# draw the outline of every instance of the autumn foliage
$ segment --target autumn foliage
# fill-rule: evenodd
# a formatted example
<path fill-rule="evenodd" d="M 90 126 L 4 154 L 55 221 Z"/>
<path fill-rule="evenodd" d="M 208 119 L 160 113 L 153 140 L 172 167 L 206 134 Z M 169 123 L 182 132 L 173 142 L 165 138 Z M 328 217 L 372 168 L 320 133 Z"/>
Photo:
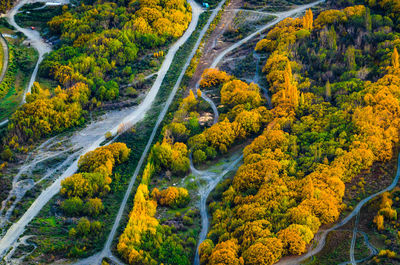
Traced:
<path fill-rule="evenodd" d="M 181 175 L 185 174 L 189 170 L 190 164 L 189 166 L 188 151 L 186 145 L 182 143 L 178 142 L 171 144 L 169 141 L 165 140 L 161 143 L 156 143 L 152 149 L 154 160 L 156 167 L 160 168 L 160 167 L 171 170 L 173 174 Z"/>
<path fill-rule="evenodd" d="M 184 188 L 178 187 L 169 187 L 161 191 L 159 191 L 156 187 L 152 192 L 152 196 L 157 200 L 160 205 L 164 206 L 168 206 L 174 208 L 181 208 L 185 206 L 186 206 L 190 199 L 188 191 Z"/>
<path fill-rule="evenodd" d="M 399 141 L 400 118 L 399 42 L 378 33 L 382 26 L 390 24 L 387 20 L 380 25 L 376 21 L 380 18 L 363 6 L 353 6 L 342 9 L 323 11 L 315 18 L 309 9 L 303 18 L 287 18 L 276 25 L 254 49 L 268 57 L 263 68 L 267 86 L 272 95 L 272 109 L 265 108 L 258 85 L 246 83 L 216 69 L 205 70 L 200 85 L 220 92 L 220 119 L 216 123 L 193 135 L 188 120 L 196 116 L 198 101 L 192 92 L 183 100 L 171 123 L 165 126 L 163 133 L 164 141 L 155 145 L 149 163 L 155 170 L 173 170 L 171 156 L 174 148 L 183 151 L 185 158 L 191 151 L 194 162 L 199 164 L 220 154 L 227 154 L 235 144 L 242 143 L 251 137 L 251 142 L 243 149 L 243 163 L 232 178 L 217 187 L 217 200 L 209 204 L 212 217 L 207 239 L 199 245 L 200 264 L 275 264 L 282 256 L 303 254 L 322 225 L 330 224 L 338 220 L 340 213 L 345 207 L 342 200 L 345 192 L 345 184 L 378 161 L 387 162 L 393 157 L 393 148 Z M 147 227 L 137 231 L 127 230 L 120 239 L 121 251 L 127 261 L 136 264 L 153 259 L 147 250 L 143 235 L 147 232 Z M 385 221 L 397 219 L 397 212 L 392 206 L 393 201 L 389 195 L 383 194 L 374 222 L 379 230 L 385 229 Z M 170 205 L 179 195 L 179 188 L 170 187 L 161 191 L 154 189 L 150 197 L 146 191 L 146 202 Z M 378 50 L 371 49 L 367 40 L 373 40 L 379 43 Z M 372 65 L 378 57 L 383 59 L 379 66 Z M 370 38 L 356 38 L 355 33 L 361 33 Z M 154 226 L 150 226 L 150 233 L 155 241 Z M 187 141 L 189 151 L 181 143 L 175 140 Z M 143 241 L 125 248 L 129 242 L 138 242 L 138 238 Z M 150 222 L 155 215 L 151 211 Z M 138 221 L 142 218 L 132 214 Z"/>
<path fill-rule="evenodd" d="M 208 241 L 200 246 L 202 261 L 206 264 L 213 264 L 213 257 L 224 257 L 219 246 L 237 243 L 238 257 L 231 247 L 229 256 L 243 258 L 244 264 L 273 264 L 286 255 L 298 255 L 303 254 L 321 225 L 336 222 L 344 206 L 342 202 L 346 183 L 377 161 L 387 161 L 393 157 L 393 148 L 398 141 L 400 111 L 400 80 L 398 76 L 398 53 L 393 42 L 391 51 L 386 51 L 385 62 L 381 67 L 382 75 L 375 81 L 357 81 L 348 77 L 353 70 L 361 71 L 356 58 L 358 43 L 344 49 L 337 46 L 345 39 L 344 28 L 361 27 L 368 29 L 368 11 L 363 5 L 337 10 L 324 11 L 314 21 L 311 11 L 307 11 L 305 18 L 285 19 L 269 32 L 266 38 L 257 44 L 256 51 L 270 53 L 263 69 L 272 95 L 273 108 L 267 112 L 259 112 L 260 116 L 246 117 L 246 109 L 235 110 L 235 104 L 230 105 L 230 93 L 224 95 L 221 89 L 221 101 L 230 106 L 230 117 L 236 117 L 229 128 L 226 124 L 229 120 L 220 121 L 226 136 L 241 132 L 232 124 L 240 121 L 242 129 L 247 124 L 247 132 L 261 132 L 244 150 L 243 164 L 238 170 L 231 183 L 222 194 L 222 200 L 210 206 L 213 216 L 208 238 L 212 243 Z M 313 70 L 321 68 L 329 70 L 330 65 L 309 65 L 302 62 L 317 57 L 306 52 L 298 54 L 296 49 L 314 52 L 321 56 L 328 54 L 331 61 L 339 48 L 344 50 L 344 73 L 341 77 L 320 75 Z M 391 199 L 384 193 L 380 207 L 374 221 L 378 229 L 384 229 L 384 220 L 394 220 L 398 214 L 391 206 Z M 189 140 L 189 146 L 197 150 L 208 146 L 207 131 L 203 132 L 204 137 L 197 136 Z M 234 141 L 221 141 L 222 136 L 213 135 L 213 140 L 223 144 L 227 151 Z M 259 119 L 268 116 L 266 126 L 249 126 Z M 228 91 L 240 91 L 240 85 Z M 209 247 L 215 245 L 210 254 Z M 220 151 L 219 145 L 212 145 Z M 319 42 L 325 43 L 320 48 Z"/>
<path fill-rule="evenodd" d="M 114 143 L 107 146 L 100 147 L 93 151 L 87 153 L 79 159 L 78 165 L 80 173 L 77 173 L 65 179 L 61 183 L 61 194 L 65 195 L 69 197 L 92 198 L 96 196 L 103 196 L 110 191 L 110 184 L 112 181 L 111 177 L 113 168 L 115 164 L 119 164 L 127 161 L 131 150 L 123 143 Z"/>
<path fill-rule="evenodd" d="M 226 72 L 220 71 L 217 69 L 209 68 L 211 69 L 206 69 L 202 75 L 201 81 L 200 82 L 200 86 L 203 87 L 210 87 L 219 85 L 225 83 L 232 78 Z"/>
<path fill-rule="evenodd" d="M 195 135 L 188 140 L 188 144 L 193 153 L 194 158 L 196 163 L 201 162 L 205 160 L 214 158 L 217 152 L 225 154 L 234 143 L 240 141 L 253 134 L 258 133 L 262 125 L 266 123 L 269 119 L 268 110 L 262 106 L 263 101 L 261 97 L 259 86 L 253 83 L 249 84 L 228 75 L 224 72 L 214 69 L 207 69 L 202 76 L 202 81 L 208 84 L 204 86 L 217 86 L 221 87 L 220 93 L 221 95 L 221 104 L 226 106 L 229 112 L 221 116 L 219 122 L 204 130 L 203 133 Z"/>
<path fill-rule="evenodd" d="M 68 89 L 64 90 L 59 87 L 55 88 L 55 94 L 53 97 L 48 90 L 42 88 L 38 83 L 34 83 L 31 94 L 27 94 L 26 103 L 14 113 L 10 121 L 9 132 L 10 138 L 15 136 L 18 142 L 28 142 L 30 143 L 43 137 L 58 133 L 72 127 L 82 124 L 85 120 L 82 116 L 84 112 L 83 107 L 89 101 L 90 91 L 88 86 L 82 83 L 78 83 Z"/>
<path fill-rule="evenodd" d="M 163 46 L 172 39 L 180 37 L 188 26 L 191 20 L 191 6 L 184 0 L 162 1 L 134 0 L 132 1 L 89 1 L 69 9 L 65 5 L 61 15 L 53 17 L 48 23 L 52 34 L 60 37 L 60 45 L 45 58 L 41 64 L 38 74 L 42 77 L 53 80 L 60 85 L 53 89 L 43 89 L 37 84 L 33 85 L 32 93 L 27 98 L 27 102 L 18 109 L 10 120 L 9 131 L 9 140 L 14 137 L 14 142 L 31 144 L 35 141 L 83 124 L 87 111 L 100 106 L 103 101 L 109 101 L 118 99 L 120 92 L 120 84 L 125 84 L 135 77 L 133 69 L 139 53 L 150 53 L 150 49 Z M 0 7 L 0 13 L 9 7 L 10 3 L 6 1 L 4 7 Z M 158 51 L 156 57 L 163 57 L 163 51 Z"/>

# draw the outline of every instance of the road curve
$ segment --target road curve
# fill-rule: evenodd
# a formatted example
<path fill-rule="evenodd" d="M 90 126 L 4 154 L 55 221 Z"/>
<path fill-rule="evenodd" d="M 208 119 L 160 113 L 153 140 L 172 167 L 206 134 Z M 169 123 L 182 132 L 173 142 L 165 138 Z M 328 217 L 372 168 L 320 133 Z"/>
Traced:
<path fill-rule="evenodd" d="M 207 199 L 209 195 L 215 188 L 225 175 L 237 167 L 239 163 L 242 159 L 244 155 L 241 155 L 236 159 L 220 174 L 214 178 L 204 178 L 204 175 L 197 176 L 204 179 L 208 182 L 205 187 L 199 190 L 200 198 L 200 208 L 199 206 L 201 218 L 201 230 L 195 255 L 194 265 L 200 265 L 199 254 L 199 246 L 206 238 L 209 226 L 209 221 L 206 204 Z M 215 176 L 215 173 L 209 172 L 210 176 Z"/>
<path fill-rule="evenodd" d="M 391 185 L 380 191 L 365 198 L 358 203 L 352 212 L 341 221 L 332 227 L 326 230 L 322 231 L 318 242 L 317 246 L 310 251 L 301 256 L 295 257 L 289 257 L 280 261 L 275 264 L 284 265 L 296 265 L 305 260 L 315 255 L 321 251 L 325 245 L 327 235 L 332 231 L 337 229 L 341 227 L 347 223 L 360 212 L 361 208 L 368 202 L 374 198 L 384 193 L 393 189 L 397 184 L 399 180 L 400 176 L 400 153 L 398 156 L 397 170 L 396 175 Z"/>
<path fill-rule="evenodd" d="M 219 118 L 219 112 L 216 105 L 215 104 L 205 93 L 202 93 L 201 96 L 206 102 L 208 102 L 213 110 L 214 114 L 214 119 L 213 124 L 216 124 L 218 122 Z"/>
<path fill-rule="evenodd" d="M 216 68 L 217 66 L 227 54 L 231 52 L 242 45 L 246 43 L 262 32 L 271 27 L 275 25 L 286 18 L 290 17 L 300 12 L 302 12 L 309 8 L 310 8 L 325 1 L 326 0 L 321 0 L 305 5 L 300 6 L 292 10 L 284 12 L 276 13 L 262 12 L 260 13 L 277 16 L 277 18 L 271 22 L 262 27 L 245 38 L 237 42 L 226 49 L 219 54 L 212 63 L 209 68 Z M 202 91 L 202 98 L 209 103 L 214 112 L 214 124 L 218 121 L 219 117 L 219 113 L 217 108 L 214 102 Z M 270 106 L 270 102 L 269 98 L 268 93 L 265 93 Z M 196 91 L 199 87 L 199 81 L 196 85 Z M 221 4 L 216 10 L 219 11 L 222 6 Z"/>
<path fill-rule="evenodd" d="M 203 98 L 211 107 L 214 113 L 214 117 L 213 124 L 216 124 L 218 122 L 219 116 L 219 112 L 216 105 L 212 100 L 212 99 L 208 97 L 204 91 L 201 91 L 201 98 Z M 196 85 L 194 90 L 193 91 L 195 94 L 199 88 L 199 86 L 200 80 L 199 80 Z"/>
<path fill-rule="evenodd" d="M 27 42 L 38 51 L 39 56 L 33 72 L 27 87 L 26 88 L 23 96 L 22 103 L 25 103 L 26 95 L 28 93 L 30 93 L 31 89 L 36 78 L 39 66 L 43 59 L 44 55 L 52 50 L 50 45 L 43 40 L 40 35 L 37 31 L 21 27 L 17 24 L 15 20 L 15 16 L 18 12 L 20 8 L 26 4 L 30 3 L 39 2 L 46 2 L 46 0 L 20 0 L 13 8 L 9 10 L 5 16 L 10 24 L 18 31 L 24 34 L 27 38 L 26 42 Z M 61 3 L 67 3 L 66 1 L 60 0 Z"/>
<path fill-rule="evenodd" d="M 366 245 L 370 252 L 370 255 L 364 258 L 357 260 L 353 259 L 355 264 L 364 262 L 371 259 L 379 253 L 379 252 L 369 241 L 368 236 L 365 232 L 361 231 L 357 231 L 363 236 L 364 240 L 364 244 Z M 337 265 L 345 265 L 352 264 L 352 262 L 351 261 L 347 261 L 339 264 Z"/>
<path fill-rule="evenodd" d="M 181 83 L 185 73 L 200 44 L 202 39 L 207 31 L 212 21 L 220 10 L 216 9 L 211 15 L 207 23 L 203 28 L 199 35 L 198 39 L 190 54 L 172 91 L 162 111 L 159 116 L 148 142 L 136 168 L 124 197 L 123 201 L 121 205 L 112 229 L 109 235 L 102 251 L 86 259 L 85 259 L 73 264 L 75 265 L 96 264 L 100 264 L 102 259 L 105 257 L 112 257 L 111 249 L 111 245 L 114 238 L 121 219 L 123 212 L 132 189 L 138 174 L 144 162 L 148 152 L 156 135 L 158 128 L 163 120 L 170 106 Z M 197 25 L 198 19 L 202 11 L 198 4 L 192 0 L 188 0 L 192 7 L 192 21 L 191 23 L 195 24 L 194 29 Z M 221 1 L 225 2 L 226 0 Z"/>
<path fill-rule="evenodd" d="M 8 45 L 1 33 L 0 40 L 0 41 L 3 51 L 3 63 L 2 70 L 0 74 L 0 83 L 2 82 L 6 74 L 8 68 L 9 54 Z M 8 122 L 8 118 L 0 122 L 0 127 L 1 127 L 5 126 Z"/>
<path fill-rule="evenodd" d="M 358 212 L 356 216 L 354 227 L 352 234 L 352 237 L 350 249 L 350 263 L 353 265 L 357 264 L 356 263 L 355 257 L 354 253 L 357 236 L 358 231 L 358 227 L 360 218 L 360 212 Z"/>
<path fill-rule="evenodd" d="M 4 38 L 1 33 L 0 40 L 0 41 L 3 51 L 3 59 L 2 70 L 0 74 L 0 83 L 2 82 L 4 78 L 8 68 L 8 64 L 9 56 L 8 46 Z M 0 125 L 1 127 L 1 123 Z"/>
<path fill-rule="evenodd" d="M 119 124 L 109 131 L 116 135 L 121 125 L 133 125 L 142 119 L 151 107 L 160 88 L 162 82 L 168 70 L 177 51 L 189 38 L 196 28 L 201 9 L 191 0 L 187 1 L 192 4 L 192 21 L 185 33 L 169 50 L 158 73 L 157 78 L 149 92 L 139 106 L 127 116 L 123 118 Z M 26 226 L 40 211 L 49 201 L 52 197 L 58 193 L 61 187 L 61 181 L 67 177 L 75 173 L 77 170 L 78 159 L 76 159 L 56 181 L 42 192 L 20 219 L 9 228 L 5 235 L 0 241 L 0 257 L 3 257 L 13 244 L 21 235 L 24 231 Z M 82 155 L 99 147 L 102 142 L 105 141 L 105 137 L 101 136 L 82 152 Z M 104 135 L 108 131 L 105 127 Z M 25 0 L 21 2 L 27 2 Z"/>
<path fill-rule="evenodd" d="M 292 10 L 287 11 L 285 12 L 277 13 L 273 14 L 278 17 L 277 18 L 271 22 L 262 27 L 245 38 L 237 42 L 233 45 L 221 52 L 216 58 L 211 65 L 210 68 L 216 68 L 217 66 L 227 54 L 231 52 L 245 43 L 252 39 L 256 36 L 261 33 L 265 30 L 275 25 L 281 21 L 296 14 L 321 3 L 326 1 L 324 0 L 320 0 L 309 4 L 300 6 Z"/>

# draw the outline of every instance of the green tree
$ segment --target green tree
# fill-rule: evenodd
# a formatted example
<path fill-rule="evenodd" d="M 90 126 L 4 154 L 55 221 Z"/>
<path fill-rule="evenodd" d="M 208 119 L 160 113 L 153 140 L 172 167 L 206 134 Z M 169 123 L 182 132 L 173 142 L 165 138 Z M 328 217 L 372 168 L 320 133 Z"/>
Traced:
<path fill-rule="evenodd" d="M 205 152 L 201 150 L 197 150 L 193 152 L 193 159 L 194 163 L 198 164 L 204 162 L 207 158 L 207 156 Z"/>
<path fill-rule="evenodd" d="M 61 203 L 61 207 L 64 212 L 68 215 L 72 216 L 73 215 L 79 215 L 83 210 L 83 201 L 78 197 L 74 197 L 67 199 Z"/>
<path fill-rule="evenodd" d="M 81 235 L 82 236 L 88 236 L 90 234 L 91 226 L 90 221 L 86 218 L 84 217 L 79 220 L 79 221 L 76 228 L 77 234 Z"/>
<path fill-rule="evenodd" d="M 96 216 L 105 209 L 100 198 L 90 198 L 85 204 L 85 211 L 88 215 L 92 216 Z"/>

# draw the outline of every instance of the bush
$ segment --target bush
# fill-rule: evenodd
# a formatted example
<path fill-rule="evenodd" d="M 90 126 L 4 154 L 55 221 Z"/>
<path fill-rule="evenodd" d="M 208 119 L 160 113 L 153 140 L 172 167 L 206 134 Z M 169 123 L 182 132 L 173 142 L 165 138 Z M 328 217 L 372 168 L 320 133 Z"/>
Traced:
<path fill-rule="evenodd" d="M 220 71 L 216 69 L 210 68 L 211 69 L 206 69 L 202 75 L 202 78 L 200 82 L 200 86 L 203 87 L 211 87 L 218 86 L 230 80 L 232 78 L 226 72 Z"/>
<path fill-rule="evenodd" d="M 73 257 L 80 257 L 86 254 L 85 250 L 78 247 L 79 246 L 74 246 L 70 251 L 68 255 L 68 256 Z"/>
<path fill-rule="evenodd" d="M 8 148 L 5 148 L 1 154 L 1 159 L 5 161 L 11 161 L 13 157 L 13 154 L 11 150 L 7 147 Z"/>
<path fill-rule="evenodd" d="M 104 210 L 104 207 L 100 198 L 90 198 L 85 204 L 85 211 L 88 215 L 93 216 L 97 216 L 100 212 Z"/>
<path fill-rule="evenodd" d="M 185 188 L 169 187 L 167 189 L 163 190 L 158 194 L 157 198 L 160 204 L 166 206 L 168 206 L 174 208 L 180 208 L 184 207 L 189 203 L 190 199 L 189 193 L 188 192 Z"/>
<path fill-rule="evenodd" d="M 194 163 L 198 164 L 204 162 L 207 158 L 207 156 L 205 152 L 201 150 L 197 150 L 193 152 L 193 159 Z"/>
<path fill-rule="evenodd" d="M 109 130 L 107 133 L 106 131 L 105 138 L 108 140 L 112 138 L 112 134 Z"/>
<path fill-rule="evenodd" d="M 183 223 L 188 226 L 193 225 L 193 219 L 186 215 L 183 217 Z"/>
<path fill-rule="evenodd" d="M 76 228 L 77 234 L 83 236 L 88 236 L 90 232 L 91 226 L 90 221 L 86 218 L 84 217 L 79 220 L 79 221 Z"/>
<path fill-rule="evenodd" d="M 74 238 L 76 236 L 77 232 L 75 228 L 71 228 L 69 231 L 69 237 Z"/>
<path fill-rule="evenodd" d="M 102 224 L 100 221 L 93 221 L 90 226 L 90 232 L 93 234 L 97 234 L 101 232 Z"/>
<path fill-rule="evenodd" d="M 126 90 L 126 95 L 130 97 L 135 97 L 139 94 L 138 93 L 134 88 L 130 86 L 130 88 L 129 86 Z"/>
<path fill-rule="evenodd" d="M 83 209 L 83 201 L 78 197 L 71 197 L 73 198 L 66 199 L 66 200 L 62 202 L 61 207 L 64 212 L 68 215 L 70 216 L 77 215 L 81 213 Z"/>

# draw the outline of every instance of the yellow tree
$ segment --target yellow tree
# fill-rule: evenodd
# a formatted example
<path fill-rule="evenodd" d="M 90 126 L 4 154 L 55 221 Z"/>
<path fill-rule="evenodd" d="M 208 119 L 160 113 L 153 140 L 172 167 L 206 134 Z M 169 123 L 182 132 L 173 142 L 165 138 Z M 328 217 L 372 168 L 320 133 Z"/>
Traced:
<path fill-rule="evenodd" d="M 399 67 L 399 54 L 396 47 L 395 46 L 392 56 L 392 66 L 394 69 L 398 69 Z"/>
<path fill-rule="evenodd" d="M 286 69 L 284 73 L 284 78 L 285 82 L 284 85 L 285 89 L 283 95 L 283 100 L 287 99 L 294 107 L 297 107 L 299 103 L 299 93 L 297 87 L 293 82 L 293 78 L 292 71 L 290 64 L 288 60 Z"/>
<path fill-rule="evenodd" d="M 199 249 L 200 264 L 207 264 L 210 256 L 214 247 L 212 240 L 208 239 L 206 239 L 200 244 Z"/>
<path fill-rule="evenodd" d="M 303 27 L 306 29 L 311 30 L 313 26 L 313 14 L 311 10 L 312 9 L 308 9 L 306 12 L 305 16 L 303 18 Z"/>
<path fill-rule="evenodd" d="M 244 259 L 247 265 L 259 265 L 257 264 L 271 265 L 278 261 L 282 254 L 283 250 L 283 245 L 280 239 L 275 238 L 271 237 L 267 237 L 269 238 L 262 239 L 257 242 L 248 248 L 243 254 Z"/>
<path fill-rule="evenodd" d="M 209 258 L 209 263 L 207 264 L 214 265 L 243 265 L 244 263 L 243 259 L 238 257 L 239 246 L 235 240 L 227 240 L 229 241 L 222 242 L 216 245 L 212 253 Z"/>

